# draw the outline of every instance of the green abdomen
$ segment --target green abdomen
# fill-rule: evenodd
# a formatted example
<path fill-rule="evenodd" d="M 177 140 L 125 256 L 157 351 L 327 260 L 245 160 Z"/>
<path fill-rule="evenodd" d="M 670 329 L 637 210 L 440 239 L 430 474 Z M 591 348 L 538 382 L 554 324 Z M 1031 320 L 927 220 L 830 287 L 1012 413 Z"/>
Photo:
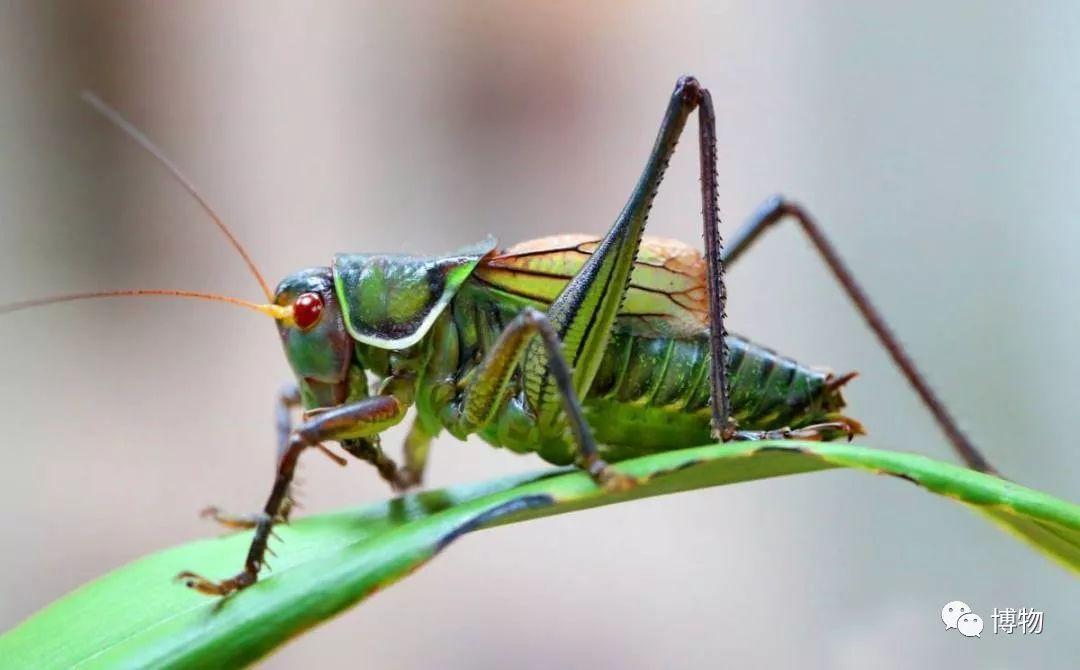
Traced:
<path fill-rule="evenodd" d="M 606 459 L 615 460 L 652 452 L 712 443 L 710 422 L 709 355 L 707 333 L 688 337 L 665 337 L 631 323 L 617 324 L 597 374 L 582 404 Z M 741 430 L 758 430 L 803 426 L 824 421 L 827 414 L 843 406 L 838 392 L 829 388 L 828 373 L 806 367 L 737 336 L 729 336 L 729 379 L 733 414 Z M 489 443 L 521 452 L 536 452 L 547 461 L 562 465 L 573 461 L 573 445 L 566 439 L 541 439 L 522 389 L 520 376 L 515 378 L 495 419 L 479 433 Z M 451 307 L 458 343 L 459 379 L 474 366 L 520 307 L 490 300 L 471 292 L 457 297 Z"/>
<path fill-rule="evenodd" d="M 706 334 L 690 339 L 646 337 L 623 332 L 614 335 L 597 376 L 584 403 L 598 441 L 611 446 L 610 458 L 618 459 L 641 453 L 709 443 L 711 418 L 709 368 L 711 361 Z M 742 430 L 764 430 L 788 426 L 797 427 L 821 421 L 828 411 L 837 408 L 826 397 L 827 373 L 808 368 L 737 336 L 729 336 L 729 380 L 733 416 Z"/>

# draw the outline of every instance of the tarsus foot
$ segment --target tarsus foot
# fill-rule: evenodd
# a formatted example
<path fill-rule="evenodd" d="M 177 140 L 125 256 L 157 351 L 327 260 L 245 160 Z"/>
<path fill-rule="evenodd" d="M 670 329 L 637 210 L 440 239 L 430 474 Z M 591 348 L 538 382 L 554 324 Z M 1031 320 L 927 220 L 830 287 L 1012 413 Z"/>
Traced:
<path fill-rule="evenodd" d="M 257 574 L 246 571 L 242 572 L 232 578 L 216 582 L 211 581 L 189 571 L 184 571 L 176 576 L 176 580 L 181 582 L 187 587 L 206 595 L 217 596 L 227 596 L 256 582 Z"/>
<path fill-rule="evenodd" d="M 620 493 L 629 491 L 637 486 L 641 482 L 635 477 L 614 471 L 609 465 L 601 473 L 597 480 L 598 484 L 602 486 L 605 491 L 613 493 Z"/>
<path fill-rule="evenodd" d="M 235 529 L 248 529 L 256 527 L 265 516 L 260 513 L 256 514 L 234 515 L 225 513 L 219 508 L 215 506 L 209 506 L 200 511 L 200 518 L 210 519 L 219 524 L 228 528 Z"/>
<path fill-rule="evenodd" d="M 608 492 L 616 493 L 629 491 L 640 483 L 638 479 L 630 475 L 619 473 L 603 460 L 594 456 L 581 465 L 597 484 Z"/>
<path fill-rule="evenodd" d="M 250 529 L 256 527 L 268 517 L 263 512 L 238 515 L 223 512 L 218 506 L 209 506 L 200 511 L 199 517 L 211 520 L 230 529 Z M 292 509 L 300 506 L 290 497 L 283 502 L 281 511 L 273 520 L 274 525 L 281 523 L 288 524 Z"/>
<path fill-rule="evenodd" d="M 773 440 L 808 440 L 813 441 L 833 439 L 837 433 L 845 436 L 849 442 L 856 435 L 865 433 L 860 423 L 846 418 L 842 421 L 835 421 L 815 424 L 795 429 L 785 427 L 780 429 L 761 431 L 740 431 L 735 435 L 735 439 L 743 441 Z"/>

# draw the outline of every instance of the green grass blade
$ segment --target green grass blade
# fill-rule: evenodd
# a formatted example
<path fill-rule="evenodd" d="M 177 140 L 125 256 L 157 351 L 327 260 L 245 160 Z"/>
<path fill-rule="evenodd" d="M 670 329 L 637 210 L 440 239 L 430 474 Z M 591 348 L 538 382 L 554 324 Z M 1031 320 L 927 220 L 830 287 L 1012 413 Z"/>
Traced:
<path fill-rule="evenodd" d="M 125 667 L 208 667 L 242 665 L 260 658 L 284 642 L 414 571 L 462 534 L 476 529 L 644 497 L 783 475 L 846 467 L 895 476 L 973 507 L 1072 570 L 1080 573 L 1080 510 L 1078 506 L 1010 482 L 915 455 L 875 450 L 846 444 L 771 442 L 710 446 L 660 454 L 621 463 L 619 468 L 649 481 L 628 494 L 614 495 L 599 491 L 584 474 L 563 470 L 417 494 L 366 507 L 306 518 L 278 530 L 284 542 L 273 545 L 281 557 L 272 560 L 273 569 L 253 587 L 223 601 L 198 595 L 170 581 L 173 575 L 187 568 L 216 578 L 234 574 L 247 550 L 248 532 L 192 543 L 150 555 L 84 586 L 52 604 L 0 637 L 0 667 L 68 668 Z"/>

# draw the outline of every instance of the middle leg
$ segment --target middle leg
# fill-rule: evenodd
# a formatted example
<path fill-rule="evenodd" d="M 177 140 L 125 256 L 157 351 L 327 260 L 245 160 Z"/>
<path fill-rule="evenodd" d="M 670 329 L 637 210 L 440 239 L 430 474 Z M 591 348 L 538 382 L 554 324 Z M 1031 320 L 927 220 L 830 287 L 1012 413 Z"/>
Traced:
<path fill-rule="evenodd" d="M 441 410 L 443 422 L 453 434 L 463 437 L 484 427 L 496 416 L 510 381 L 531 342 L 537 336 L 548 357 L 550 373 L 573 437 L 577 453 L 577 464 L 599 484 L 609 490 L 626 490 L 634 485 L 635 479 L 616 472 L 600 458 L 595 440 L 585 418 L 578 395 L 574 388 L 572 372 L 566 360 L 554 326 L 546 315 L 532 308 L 524 308 L 504 329 L 485 356 L 460 395 Z"/>

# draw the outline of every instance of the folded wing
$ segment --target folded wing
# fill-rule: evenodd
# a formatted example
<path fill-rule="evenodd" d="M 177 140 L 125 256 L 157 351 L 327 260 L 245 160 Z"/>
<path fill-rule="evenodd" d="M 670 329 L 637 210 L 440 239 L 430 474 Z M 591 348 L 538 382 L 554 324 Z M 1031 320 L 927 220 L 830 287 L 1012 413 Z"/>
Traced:
<path fill-rule="evenodd" d="M 634 332 L 666 337 L 683 337 L 699 335 L 708 325 L 708 311 L 705 261 L 699 251 L 681 242 L 671 239 L 645 236 L 638 253 L 626 298 L 619 312 L 618 323 Z M 530 304 L 550 304 L 572 276 L 578 272 L 595 249 L 600 238 L 587 235 L 567 234 L 527 241 L 486 256 L 473 272 L 475 277 L 503 295 Z"/>

